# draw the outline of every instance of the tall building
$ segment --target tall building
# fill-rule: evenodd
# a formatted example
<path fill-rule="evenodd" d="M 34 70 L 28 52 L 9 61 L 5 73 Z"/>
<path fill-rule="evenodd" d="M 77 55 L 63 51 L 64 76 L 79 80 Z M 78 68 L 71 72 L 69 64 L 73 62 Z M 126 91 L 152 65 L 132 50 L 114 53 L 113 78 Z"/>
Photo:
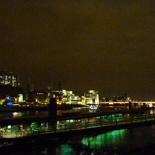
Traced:
<path fill-rule="evenodd" d="M 17 78 L 17 74 L 11 72 L 5 71 L 0 71 L 0 85 L 8 85 L 13 87 L 17 87 L 18 85 Z"/>

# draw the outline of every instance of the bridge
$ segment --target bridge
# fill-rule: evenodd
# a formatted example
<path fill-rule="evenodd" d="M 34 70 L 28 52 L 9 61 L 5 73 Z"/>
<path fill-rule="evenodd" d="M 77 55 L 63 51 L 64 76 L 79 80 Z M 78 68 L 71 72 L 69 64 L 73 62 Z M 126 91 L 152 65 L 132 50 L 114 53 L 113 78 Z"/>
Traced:
<path fill-rule="evenodd" d="M 108 101 L 106 102 L 100 102 L 100 104 L 121 104 L 119 105 L 124 104 L 126 105 L 130 103 L 126 101 L 116 101 L 118 102 L 112 101 Z M 138 104 L 140 105 L 145 103 L 146 104 L 151 105 L 155 105 L 155 101 L 131 101 L 132 104 L 135 104 L 133 103 Z"/>
<path fill-rule="evenodd" d="M 155 107 L 155 101 L 134 101 L 130 102 L 124 101 L 104 101 L 106 102 L 92 103 L 94 104 L 90 103 L 86 104 L 88 105 L 90 109 L 94 110 L 98 110 L 96 109 L 100 106 L 111 106 L 115 105 L 122 106 L 129 106 L 129 102 L 130 103 L 132 107 L 133 105 L 139 107 L 143 106 L 144 105 L 148 107 Z"/>

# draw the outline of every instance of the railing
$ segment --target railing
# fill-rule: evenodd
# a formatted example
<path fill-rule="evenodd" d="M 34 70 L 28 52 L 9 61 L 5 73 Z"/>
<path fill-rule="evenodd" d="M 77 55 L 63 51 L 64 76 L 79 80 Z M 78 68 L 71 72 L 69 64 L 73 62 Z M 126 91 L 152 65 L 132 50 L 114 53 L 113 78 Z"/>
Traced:
<path fill-rule="evenodd" d="M 124 124 L 130 124 L 139 123 L 152 121 L 154 120 L 155 122 L 155 115 L 139 115 L 141 116 L 137 115 L 139 116 L 134 116 L 118 117 L 112 117 L 107 119 L 103 119 L 101 118 L 97 120 L 89 122 L 87 120 L 84 125 L 78 124 L 69 124 L 71 125 L 67 128 L 65 128 L 65 129 L 74 130 L 84 129 L 91 128 L 103 127 L 110 126 L 114 126 Z M 58 130 L 57 131 L 57 132 L 63 130 L 64 130 L 64 129 L 60 129 Z"/>
<path fill-rule="evenodd" d="M 155 115 L 148 114 L 145 114 L 141 115 L 130 115 L 118 117 L 114 116 L 113 117 L 111 116 L 105 117 L 107 118 L 100 116 L 101 117 L 96 117 L 96 119 L 92 121 L 85 120 L 85 121 L 81 119 L 80 121 L 75 123 L 69 122 L 66 124 L 62 124 L 60 121 L 60 124 L 55 126 L 47 127 L 41 127 L 34 129 L 29 130 L 25 129 L 17 132 L 1 132 L 1 138 L 12 138 L 28 136 L 42 134 L 49 134 L 61 132 L 65 132 L 77 130 L 84 130 L 92 128 L 96 128 L 113 126 L 114 127 L 119 125 L 136 124 L 145 122 L 149 122 L 154 121 L 155 123 Z"/>

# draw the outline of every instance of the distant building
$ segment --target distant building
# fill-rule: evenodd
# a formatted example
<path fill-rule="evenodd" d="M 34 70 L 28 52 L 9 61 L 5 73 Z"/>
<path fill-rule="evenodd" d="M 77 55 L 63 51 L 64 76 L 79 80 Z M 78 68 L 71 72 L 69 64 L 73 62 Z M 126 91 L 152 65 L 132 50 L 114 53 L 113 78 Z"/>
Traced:
<path fill-rule="evenodd" d="M 18 86 L 17 75 L 17 74 L 11 72 L 5 71 L 0 71 L 0 85 L 8 85 L 13 87 L 17 87 Z"/>
<path fill-rule="evenodd" d="M 73 91 L 65 90 L 64 89 L 62 90 L 52 91 L 48 90 L 48 98 L 51 98 L 52 97 L 57 99 L 57 104 L 63 104 L 61 103 L 70 104 L 77 104 L 81 103 L 81 97 L 74 94 Z"/>
<path fill-rule="evenodd" d="M 98 91 L 94 90 L 89 90 L 89 91 L 84 94 L 84 95 L 86 99 L 86 103 L 89 104 L 99 104 L 99 95 Z"/>
<path fill-rule="evenodd" d="M 3 104 L 9 105 L 13 105 L 17 103 L 23 102 L 23 89 L 20 87 L 14 87 L 7 85 L 0 85 L 0 105 L 5 105 Z"/>
<path fill-rule="evenodd" d="M 47 93 L 46 93 L 42 91 L 30 91 L 32 92 L 28 92 L 26 99 L 27 102 L 32 102 L 40 104 L 43 104 L 44 103 L 47 96 Z"/>

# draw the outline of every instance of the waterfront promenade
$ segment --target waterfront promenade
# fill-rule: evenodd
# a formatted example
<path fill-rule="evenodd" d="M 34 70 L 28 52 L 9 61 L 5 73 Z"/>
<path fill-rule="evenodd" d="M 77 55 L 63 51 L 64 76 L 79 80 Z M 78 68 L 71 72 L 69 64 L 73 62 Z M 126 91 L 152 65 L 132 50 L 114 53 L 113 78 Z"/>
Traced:
<path fill-rule="evenodd" d="M 68 116 L 58 117 L 58 119 L 59 123 L 54 126 L 41 125 L 33 129 L 29 127 L 27 128 L 23 128 L 22 130 L 14 132 L 10 131 L 11 132 L 1 132 L 1 140 L 8 139 L 13 139 L 30 138 L 35 139 L 35 137 L 43 137 L 50 138 L 48 137 L 55 138 L 59 138 L 63 136 L 68 136 L 73 134 L 71 133 L 78 134 L 84 134 L 93 133 L 94 130 L 96 132 L 94 133 L 124 128 L 132 128 L 140 126 L 150 125 L 155 124 L 155 115 L 153 112 L 152 114 L 136 110 L 132 111 L 126 110 L 116 110 L 114 111 L 107 112 L 101 113 L 95 113 L 82 115 Z M 36 119 L 30 119 L 26 121 L 24 120 L 19 121 L 12 120 L 12 123 L 16 124 L 16 122 L 17 122 L 21 123 L 22 121 L 26 123 L 31 123 L 35 121 L 39 123 L 41 122 L 47 124 L 48 124 L 48 118 L 42 118 L 44 119 L 38 118 L 34 118 Z"/>
<path fill-rule="evenodd" d="M 19 150 L 30 150 L 34 148 L 38 147 L 42 149 L 49 146 L 49 144 L 55 145 L 74 137 L 83 136 L 96 136 L 102 133 L 109 133 L 106 131 L 112 131 L 122 129 L 127 129 L 127 128 L 132 130 L 133 128 L 145 126 L 150 125 L 155 125 L 155 114 L 153 108 L 145 109 L 131 109 L 133 110 L 125 109 L 114 108 L 110 109 L 103 110 L 93 113 L 66 113 L 68 114 L 63 116 L 61 115 L 57 116 L 57 123 L 53 126 L 49 125 L 48 122 L 50 118 L 48 117 L 40 118 L 42 117 L 26 118 L 15 119 L 5 120 L 0 120 L 1 130 L 4 126 L 7 127 L 11 123 L 12 130 L 7 130 L 0 132 L 0 152 L 8 153 L 8 149 L 11 152 Z M 22 128 L 18 130 L 13 130 L 14 127 L 17 127 L 22 125 Z M 52 150 L 56 151 L 56 146 L 52 146 Z M 36 127 L 32 126 L 33 123 L 37 125 Z M 55 152 L 52 151 L 52 154 L 55 154 Z"/>

